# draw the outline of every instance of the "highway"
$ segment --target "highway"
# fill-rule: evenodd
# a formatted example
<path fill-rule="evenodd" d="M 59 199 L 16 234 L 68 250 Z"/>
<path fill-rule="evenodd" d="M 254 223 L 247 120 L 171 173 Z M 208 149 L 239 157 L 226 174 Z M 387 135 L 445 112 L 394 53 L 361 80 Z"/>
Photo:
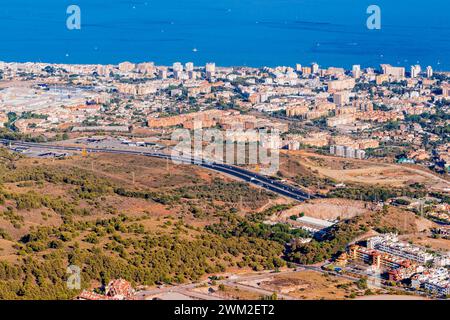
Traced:
<path fill-rule="evenodd" d="M 216 162 L 206 161 L 199 159 L 175 156 L 169 154 L 154 152 L 139 151 L 120 149 L 98 148 L 85 148 L 88 153 L 107 153 L 116 154 L 137 155 L 172 160 L 181 163 L 196 165 L 209 170 L 224 173 L 282 196 L 298 201 L 303 201 L 316 197 L 315 195 L 311 195 L 300 189 L 284 183 L 272 178 L 261 175 L 257 173 L 234 166 Z M 30 148 L 37 148 L 49 150 L 81 152 L 84 148 L 49 144 L 18 141 L 4 139 L 0 139 L 0 142 L 6 146 L 10 146 Z"/>

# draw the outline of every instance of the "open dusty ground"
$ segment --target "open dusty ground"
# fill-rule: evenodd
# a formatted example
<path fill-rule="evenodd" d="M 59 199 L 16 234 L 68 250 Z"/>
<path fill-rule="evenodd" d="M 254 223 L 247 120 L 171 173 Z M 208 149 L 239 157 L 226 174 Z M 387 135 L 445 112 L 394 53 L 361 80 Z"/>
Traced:
<path fill-rule="evenodd" d="M 296 162 L 303 167 L 317 173 L 322 176 L 330 178 L 339 183 L 343 182 L 368 184 L 372 185 L 376 184 L 397 187 L 402 187 L 414 183 L 418 183 L 423 184 L 432 190 L 447 192 L 450 188 L 450 180 L 448 176 L 440 176 L 422 167 L 413 165 L 403 165 L 379 163 L 374 161 L 364 160 L 349 159 L 316 154 L 303 151 L 291 151 L 283 153 L 288 159 L 282 160 L 281 164 L 282 170 L 290 171 L 295 165 L 291 162 Z"/>
<path fill-rule="evenodd" d="M 426 231 L 435 226 L 433 222 L 422 217 L 418 217 L 412 212 L 399 209 L 400 208 L 391 207 L 386 214 L 381 217 L 379 224 L 380 226 L 389 227 L 394 227 L 402 233 L 407 234 L 413 233 L 415 234 Z"/>
<path fill-rule="evenodd" d="M 406 241 L 412 241 L 414 244 L 433 249 L 438 251 L 442 251 L 446 252 L 450 251 L 450 240 L 442 238 L 438 239 L 431 238 L 428 234 L 419 234 L 415 235 L 408 235 L 401 238 Z"/>
<path fill-rule="evenodd" d="M 258 286 L 263 289 L 284 294 L 287 294 L 298 299 L 310 300 L 321 299 L 333 300 L 340 299 L 345 299 L 355 288 L 351 281 L 337 277 L 325 275 L 321 273 L 313 271 L 303 271 L 282 275 L 276 275 L 266 280 L 254 281 L 257 283 L 248 283 L 248 285 Z M 349 285 L 346 289 L 337 287 L 340 285 L 344 285 Z"/>
<path fill-rule="evenodd" d="M 69 159 L 63 160 L 65 166 L 70 166 L 90 170 L 99 175 L 113 180 L 119 183 L 134 184 L 139 187 L 153 188 L 176 187 L 190 185 L 200 182 L 208 183 L 215 177 L 219 177 L 218 174 L 201 169 L 194 166 L 184 165 L 174 165 L 172 162 L 159 159 L 140 156 L 136 156 L 105 154 L 95 154 L 84 158 L 79 156 L 76 156 Z M 36 160 L 40 162 L 42 161 L 48 166 L 49 162 L 45 160 Z M 49 163 L 58 165 L 58 161 Z"/>
<path fill-rule="evenodd" d="M 279 220 L 287 220 L 291 216 L 303 213 L 307 216 L 327 220 L 334 220 L 338 218 L 345 219 L 351 218 L 355 216 L 367 213 L 371 211 L 369 204 L 364 202 L 344 199 L 334 199 L 318 199 L 310 200 L 307 202 L 301 203 L 285 211 L 281 212 L 272 218 Z"/>
<path fill-rule="evenodd" d="M 264 296 L 250 290 L 245 290 L 233 285 L 224 285 L 221 290 L 218 285 L 213 287 L 214 292 L 215 296 L 230 300 L 259 300 Z M 203 287 L 201 288 L 197 288 L 194 290 L 206 294 L 208 293 L 209 287 Z"/>
<path fill-rule="evenodd" d="M 2 261 L 12 262 L 16 261 L 17 257 L 13 248 L 14 242 L 9 241 L 4 239 L 0 239 L 0 256 Z"/>

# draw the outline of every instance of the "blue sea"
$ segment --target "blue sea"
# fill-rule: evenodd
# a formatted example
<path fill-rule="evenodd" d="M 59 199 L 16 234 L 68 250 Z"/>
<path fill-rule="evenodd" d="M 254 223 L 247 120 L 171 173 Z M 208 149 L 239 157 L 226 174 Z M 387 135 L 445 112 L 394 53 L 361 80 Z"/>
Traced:
<path fill-rule="evenodd" d="M 153 61 L 157 64 L 171 64 L 176 61 L 184 62 L 191 61 L 198 65 L 211 61 L 224 66 L 246 65 L 251 66 L 266 66 L 306 64 L 316 61 L 322 66 L 335 66 L 348 67 L 354 64 L 377 66 L 381 63 L 389 63 L 408 67 L 412 64 L 430 65 L 439 70 L 450 70 L 450 1 L 445 0 L 209 0 L 17 0 L 0 0 L 0 61 L 35 61 L 65 63 L 116 63 L 127 60 L 135 62 Z M 381 30 L 369 30 L 366 25 L 368 5 L 377 4 L 381 9 Z M 81 10 L 81 30 L 67 30 L 67 6 L 77 4 Z"/>

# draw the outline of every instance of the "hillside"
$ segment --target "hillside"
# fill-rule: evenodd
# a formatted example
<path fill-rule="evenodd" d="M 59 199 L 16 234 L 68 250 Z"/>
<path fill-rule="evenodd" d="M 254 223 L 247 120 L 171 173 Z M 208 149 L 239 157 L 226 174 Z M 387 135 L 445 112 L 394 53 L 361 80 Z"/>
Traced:
<path fill-rule="evenodd" d="M 430 222 L 410 212 L 387 206 L 380 208 L 370 204 L 374 196 L 379 199 L 386 195 L 387 190 L 370 187 L 333 190 L 330 198 L 312 200 L 298 205 L 265 191 L 220 174 L 207 171 L 196 166 L 178 165 L 162 160 L 139 156 L 100 154 L 56 160 L 30 159 L 0 149 L 0 299 L 71 299 L 81 291 L 67 288 L 67 267 L 73 265 L 81 268 L 82 288 L 92 288 L 115 278 L 125 278 L 137 286 L 153 286 L 164 283 L 173 284 L 195 281 L 219 273 L 228 272 L 272 270 L 288 265 L 288 261 L 307 264 L 321 262 L 344 250 L 348 243 L 373 231 L 383 232 L 396 231 L 403 235 L 418 235 L 430 226 Z M 292 246 L 285 245 L 296 238 L 310 236 L 302 230 L 289 228 L 288 217 L 301 212 L 320 218 L 342 220 L 329 230 L 323 240 L 302 244 L 294 241 Z M 309 179 L 317 178 L 305 171 L 302 176 Z M 262 222 L 271 218 L 276 224 L 270 225 Z"/>
<path fill-rule="evenodd" d="M 68 264 L 80 266 L 83 287 L 89 287 L 94 283 L 105 283 L 114 278 L 126 278 L 136 285 L 153 285 L 159 283 L 181 283 L 234 267 L 259 269 L 276 267 L 285 264 L 280 258 L 284 246 L 280 243 L 255 237 L 240 236 L 226 237 L 206 230 L 205 226 L 227 219 L 244 219 L 245 214 L 281 201 L 276 196 L 267 192 L 193 166 L 175 165 L 151 158 L 104 155 L 71 158 L 63 160 L 39 160 L 22 158 L 1 149 L 0 164 L 0 299 L 62 299 L 74 297 L 79 291 L 67 289 L 66 284 Z"/>

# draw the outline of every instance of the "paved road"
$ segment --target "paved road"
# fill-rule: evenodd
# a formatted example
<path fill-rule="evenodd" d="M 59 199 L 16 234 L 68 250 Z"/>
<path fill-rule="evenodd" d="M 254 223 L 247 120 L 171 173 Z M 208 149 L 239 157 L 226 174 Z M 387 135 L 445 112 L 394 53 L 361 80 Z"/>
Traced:
<path fill-rule="evenodd" d="M 170 293 L 178 293 L 182 295 L 190 297 L 194 299 L 203 300 L 224 300 L 223 298 L 205 293 L 199 292 L 193 290 L 200 284 L 196 283 L 190 283 L 185 285 L 171 286 L 169 285 L 162 288 L 157 288 L 149 290 L 141 291 L 136 294 L 136 298 L 140 300 L 144 300 L 149 297 L 155 296 L 159 296 Z"/>
<path fill-rule="evenodd" d="M 192 283 L 174 286 L 169 286 L 142 291 L 136 295 L 138 299 L 144 299 L 150 296 L 156 296 L 168 293 L 179 293 L 196 299 L 205 300 L 229 300 L 226 298 L 213 293 L 210 294 L 196 291 L 194 289 L 202 284 L 206 285 L 208 287 L 212 287 L 208 283 L 208 281 L 204 281 L 200 283 Z M 223 284 L 232 287 L 236 287 L 242 290 L 254 292 L 264 296 L 268 296 L 273 294 L 273 292 L 265 289 L 243 283 L 244 282 L 268 279 L 276 275 L 294 273 L 299 271 L 288 270 L 277 273 L 266 272 L 261 274 L 238 276 L 232 279 L 217 280 L 215 285 Z M 278 293 L 278 299 L 293 300 L 294 298 L 288 295 Z"/>
<path fill-rule="evenodd" d="M 175 156 L 169 154 L 154 152 L 139 151 L 120 149 L 96 148 L 85 148 L 88 153 L 105 153 L 118 154 L 139 155 L 177 161 L 183 163 L 195 165 L 211 170 L 227 174 L 247 182 L 278 194 L 297 201 L 304 201 L 318 196 L 311 195 L 300 189 L 279 181 L 275 179 L 258 174 L 235 166 L 198 159 L 193 159 L 185 157 Z M 49 150 L 81 152 L 83 147 L 75 147 L 38 143 L 25 142 L 0 139 L 0 143 L 9 146 L 32 148 L 37 148 Z"/>

